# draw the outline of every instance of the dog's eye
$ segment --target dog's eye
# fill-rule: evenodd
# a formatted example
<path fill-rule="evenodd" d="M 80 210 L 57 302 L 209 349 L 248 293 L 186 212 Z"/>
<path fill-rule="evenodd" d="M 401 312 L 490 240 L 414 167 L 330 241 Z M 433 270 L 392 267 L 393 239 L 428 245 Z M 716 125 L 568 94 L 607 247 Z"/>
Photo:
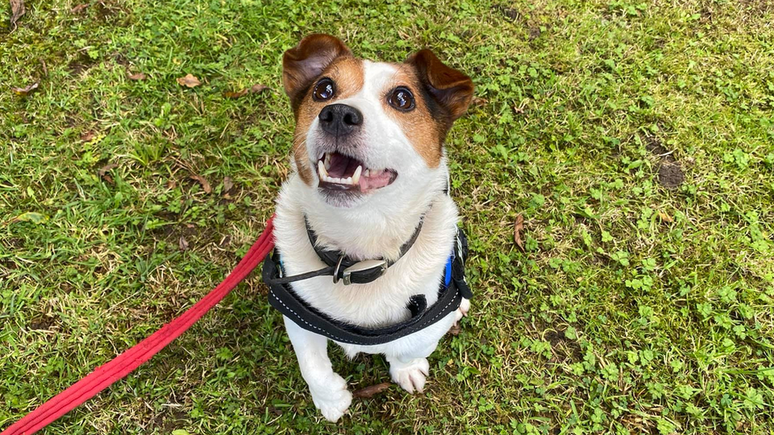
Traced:
<path fill-rule="evenodd" d="M 335 95 L 336 89 L 335 85 L 331 79 L 327 78 L 322 78 L 316 85 L 312 94 L 314 101 L 325 101 L 331 99 Z"/>
<path fill-rule="evenodd" d="M 412 110 L 415 106 L 414 98 L 411 92 L 407 88 L 403 87 L 397 87 L 389 94 L 388 98 L 388 102 L 391 106 L 400 111 L 407 112 Z"/>

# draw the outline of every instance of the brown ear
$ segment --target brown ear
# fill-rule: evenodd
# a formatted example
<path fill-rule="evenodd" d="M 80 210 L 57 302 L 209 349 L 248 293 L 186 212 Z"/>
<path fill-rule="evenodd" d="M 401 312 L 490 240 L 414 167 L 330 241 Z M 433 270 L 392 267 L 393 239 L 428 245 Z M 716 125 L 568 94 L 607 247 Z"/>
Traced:
<path fill-rule="evenodd" d="M 312 34 L 302 39 L 296 47 L 285 51 L 283 58 L 283 83 L 286 94 L 290 97 L 294 110 L 298 107 L 306 92 L 314 81 L 335 59 L 341 56 L 352 56 L 351 52 L 342 41 L 332 36 L 324 34 Z"/>
<path fill-rule="evenodd" d="M 410 56 L 404 63 L 413 65 L 417 72 L 419 78 L 426 90 L 434 100 L 448 115 L 452 122 L 465 113 L 472 99 L 474 88 L 472 80 L 466 75 L 445 65 L 429 49 L 424 49 Z"/>

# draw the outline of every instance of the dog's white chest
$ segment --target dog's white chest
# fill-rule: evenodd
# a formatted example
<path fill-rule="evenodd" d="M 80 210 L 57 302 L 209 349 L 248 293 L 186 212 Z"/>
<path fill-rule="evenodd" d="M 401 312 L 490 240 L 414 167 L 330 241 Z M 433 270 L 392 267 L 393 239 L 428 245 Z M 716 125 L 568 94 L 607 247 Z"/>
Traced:
<path fill-rule="evenodd" d="M 293 290 L 309 304 L 334 319 L 366 327 L 379 327 L 404 321 L 411 315 L 407 305 L 413 295 L 424 295 L 429 306 L 436 301 L 445 266 L 453 247 L 457 214 L 455 205 L 450 198 L 440 194 L 427 213 L 421 231 L 412 247 L 380 277 L 371 283 L 345 285 L 342 281 L 334 284 L 331 276 L 321 276 L 293 283 Z M 278 205 L 275 226 L 276 245 L 283 257 L 283 265 L 288 276 L 321 269 L 326 266 L 312 248 L 306 229 L 305 216 L 301 199 L 293 194 L 295 180 L 290 180 L 283 189 Z M 341 224 L 332 220 L 328 223 L 332 231 L 338 231 Z M 373 231 L 372 228 L 349 228 L 352 233 L 360 231 Z M 402 232 L 412 234 L 413 226 Z"/>

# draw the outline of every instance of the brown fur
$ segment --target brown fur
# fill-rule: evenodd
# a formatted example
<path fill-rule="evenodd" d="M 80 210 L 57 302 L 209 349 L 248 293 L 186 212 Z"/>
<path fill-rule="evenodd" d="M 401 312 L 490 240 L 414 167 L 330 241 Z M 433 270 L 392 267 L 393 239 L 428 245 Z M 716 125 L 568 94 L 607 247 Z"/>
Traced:
<path fill-rule="evenodd" d="M 423 49 L 409 57 L 405 63 L 413 66 L 425 90 L 443 110 L 448 118 L 438 120 L 447 122 L 449 129 L 453 122 L 465 113 L 473 97 L 474 87 L 472 80 L 466 75 L 461 72 L 449 67 L 444 64 L 428 49 Z M 437 118 L 441 114 L 435 114 Z"/>
<path fill-rule="evenodd" d="M 428 103 L 423 96 L 421 82 L 414 69 L 404 64 L 394 64 L 398 71 L 395 75 L 393 83 L 384 90 L 386 96 L 382 101 L 384 110 L 392 119 L 398 123 L 416 151 L 425 161 L 429 167 L 434 168 L 439 165 L 442 155 L 443 138 L 446 134 L 431 113 Z M 404 86 L 410 90 L 415 100 L 415 108 L 408 112 L 402 112 L 391 107 L 386 98 L 397 86 Z"/>
<path fill-rule="evenodd" d="M 314 168 L 311 167 L 305 141 L 310 125 L 319 114 L 323 107 L 339 99 L 346 98 L 357 93 L 363 86 L 364 80 L 362 60 L 346 56 L 335 59 L 318 77 L 328 77 L 336 84 L 336 93 L 332 99 L 321 102 L 314 101 L 311 95 L 316 81 L 310 86 L 301 100 L 296 112 L 296 126 L 294 138 L 294 158 L 300 175 L 303 181 L 308 185 L 312 184 Z"/>
<path fill-rule="evenodd" d="M 333 36 L 322 34 L 313 34 L 302 39 L 297 46 L 286 51 L 283 56 L 283 85 L 286 93 L 290 99 L 295 113 L 309 88 L 326 68 L 335 60 L 340 57 L 351 57 L 352 53 L 344 43 Z"/>
<path fill-rule="evenodd" d="M 445 65 L 429 50 L 422 50 L 413 55 L 403 64 L 394 65 L 398 68 L 392 87 L 384 92 L 389 92 L 397 86 L 406 86 L 414 96 L 416 107 L 411 112 L 401 112 L 392 108 L 385 98 L 384 103 L 386 113 L 398 122 L 416 150 L 431 168 L 438 167 L 442 155 L 443 143 L 452 123 L 466 111 L 472 98 L 474 87 L 470 78 L 464 74 Z"/>

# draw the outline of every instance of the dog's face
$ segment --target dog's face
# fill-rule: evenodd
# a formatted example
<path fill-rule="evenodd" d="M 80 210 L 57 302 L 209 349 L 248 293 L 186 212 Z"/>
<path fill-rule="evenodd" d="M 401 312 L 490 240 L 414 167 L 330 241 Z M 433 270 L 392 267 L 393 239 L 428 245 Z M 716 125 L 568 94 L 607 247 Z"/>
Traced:
<path fill-rule="evenodd" d="M 425 185 L 433 171 L 438 169 L 443 156 L 443 141 L 453 122 L 465 112 L 473 95 L 473 84 L 468 76 L 446 66 L 429 50 L 418 51 L 401 64 L 371 62 L 353 57 L 351 51 L 337 38 L 326 35 L 312 35 L 305 38 L 295 47 L 285 52 L 283 60 L 283 75 L 284 89 L 290 98 L 296 121 L 294 141 L 294 158 L 300 178 L 328 204 L 335 207 L 354 207 L 392 192 L 392 200 L 399 199 L 403 191 L 408 195 Z"/>

